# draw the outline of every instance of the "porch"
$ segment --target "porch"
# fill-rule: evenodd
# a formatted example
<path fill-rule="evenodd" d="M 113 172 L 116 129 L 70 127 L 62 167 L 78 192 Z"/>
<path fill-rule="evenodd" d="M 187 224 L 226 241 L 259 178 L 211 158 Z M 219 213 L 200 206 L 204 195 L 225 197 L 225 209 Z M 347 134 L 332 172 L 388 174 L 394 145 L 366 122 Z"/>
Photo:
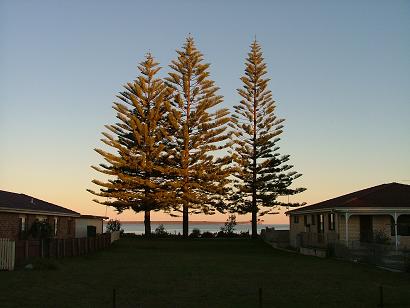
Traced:
<path fill-rule="evenodd" d="M 410 215 L 407 210 L 402 212 L 385 210 L 369 211 L 365 211 L 361 210 L 360 212 L 351 211 L 347 211 L 340 213 L 339 228 L 339 239 L 349 248 L 361 246 L 366 243 L 373 243 L 389 245 L 393 245 L 395 250 L 410 248 Z"/>

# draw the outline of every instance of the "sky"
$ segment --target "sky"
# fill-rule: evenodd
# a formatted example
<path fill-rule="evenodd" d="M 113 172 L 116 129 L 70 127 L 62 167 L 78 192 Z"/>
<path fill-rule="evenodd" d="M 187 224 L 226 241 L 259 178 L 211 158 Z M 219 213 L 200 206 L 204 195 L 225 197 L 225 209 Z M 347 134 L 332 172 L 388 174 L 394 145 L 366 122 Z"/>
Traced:
<path fill-rule="evenodd" d="M 14 1 L 0 0 L 0 189 L 31 195 L 85 214 L 106 215 L 123 220 L 143 220 L 143 215 L 127 211 L 120 215 L 92 201 L 93 197 L 86 189 L 97 189 L 90 181 L 101 176 L 89 167 L 103 161 L 93 149 L 103 146 L 100 140 L 104 125 L 116 122 L 112 104 L 123 85 L 137 77 L 137 64 L 143 60 L 146 53 L 150 51 L 162 65 L 161 76 L 166 76 L 169 64 L 190 33 L 210 66 L 211 77 L 220 88 L 219 94 L 224 96 L 223 106 L 231 109 L 240 101 L 236 89 L 241 86 L 240 78 L 244 71 L 244 61 L 254 36 L 260 42 L 268 68 L 269 86 L 277 103 L 277 115 L 286 120 L 280 143 L 280 153 L 289 154 L 295 170 L 303 174 L 293 185 L 308 188 L 304 193 L 290 197 L 290 202 L 303 201 L 311 204 L 367 187 L 392 182 L 410 183 L 410 1 L 216 1 Z M 227 215 L 218 214 L 211 216 L 199 215 L 191 216 L 190 220 L 226 221 Z M 282 209 L 281 214 L 262 218 L 265 223 L 288 223 Z M 168 215 L 154 212 L 152 220 L 172 220 Z M 249 216 L 238 216 L 239 221 L 249 220 Z"/>

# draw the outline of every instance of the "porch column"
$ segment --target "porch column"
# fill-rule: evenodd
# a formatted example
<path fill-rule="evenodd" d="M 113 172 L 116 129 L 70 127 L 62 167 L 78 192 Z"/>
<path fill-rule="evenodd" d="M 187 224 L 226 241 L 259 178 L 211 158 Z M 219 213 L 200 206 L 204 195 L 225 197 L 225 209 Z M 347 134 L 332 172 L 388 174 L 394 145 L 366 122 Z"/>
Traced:
<path fill-rule="evenodd" d="M 349 247 L 349 238 L 348 225 L 348 221 L 350 217 L 350 213 L 349 215 L 346 211 L 345 216 L 345 234 L 346 246 Z"/>
<path fill-rule="evenodd" d="M 398 249 L 398 233 L 397 224 L 398 216 L 396 212 L 394 214 L 394 220 L 395 236 L 395 248 L 397 252 Z"/>

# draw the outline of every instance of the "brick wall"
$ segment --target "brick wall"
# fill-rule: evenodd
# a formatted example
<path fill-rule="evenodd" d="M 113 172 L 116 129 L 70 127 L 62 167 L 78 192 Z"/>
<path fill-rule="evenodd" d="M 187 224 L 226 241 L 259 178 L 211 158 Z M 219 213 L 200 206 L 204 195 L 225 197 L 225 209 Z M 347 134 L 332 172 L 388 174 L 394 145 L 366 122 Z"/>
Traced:
<path fill-rule="evenodd" d="M 0 212 L 0 238 L 6 238 L 14 240 L 18 240 L 20 235 L 20 226 L 19 217 L 26 217 L 26 230 L 28 231 L 36 219 L 40 216 L 46 218 L 47 222 L 54 228 L 54 218 L 57 217 L 58 223 L 56 238 L 71 238 L 75 237 L 75 219 L 70 217 L 60 217 L 48 215 L 16 214 L 18 213 L 4 213 Z"/>
<path fill-rule="evenodd" d="M 349 242 L 352 241 L 359 241 L 360 239 L 360 217 L 356 215 L 354 215 L 349 217 L 348 222 L 348 234 Z M 345 216 L 340 214 L 339 215 L 339 225 L 338 223 L 339 231 L 339 236 L 340 240 L 346 240 L 345 236 L 346 234 L 345 229 L 346 231 L 345 224 Z"/>
<path fill-rule="evenodd" d="M 327 237 L 334 239 L 339 237 L 337 235 L 340 218 L 338 214 L 335 214 L 335 230 L 329 230 L 329 212 L 322 212 L 324 213 L 301 214 L 296 216 L 300 217 L 299 218 L 299 222 L 297 223 L 294 222 L 294 215 L 290 215 L 290 245 L 294 247 L 298 247 L 297 239 L 297 235 L 302 232 L 305 232 L 317 234 L 318 232 L 319 219 L 318 216 L 319 214 L 323 214 L 324 222 L 324 229 L 322 234 L 324 238 L 329 238 Z M 304 222 L 304 218 L 305 214 L 307 217 L 307 222 L 309 226 L 305 226 Z M 314 215 L 315 225 L 312 224 L 312 215 Z"/>
<path fill-rule="evenodd" d="M 70 217 L 58 217 L 58 225 L 56 238 L 71 238 L 75 237 L 75 219 Z"/>
<path fill-rule="evenodd" d="M 305 228 L 303 219 L 303 215 L 290 215 L 289 217 L 290 221 L 290 230 L 289 234 L 290 244 L 291 246 L 296 247 L 298 246 L 297 239 L 297 235 L 302 232 L 306 232 L 306 228 Z M 294 217 L 296 216 L 300 217 L 299 218 L 298 224 L 294 222 Z"/>
<path fill-rule="evenodd" d="M 0 238 L 6 238 L 14 240 L 17 240 L 19 236 L 19 215 L 14 213 L 0 213 Z"/>
<path fill-rule="evenodd" d="M 374 235 L 377 231 L 383 232 L 386 236 L 390 237 L 394 242 L 395 238 L 394 235 L 392 238 L 391 233 L 391 224 L 392 216 L 388 215 L 374 215 L 372 218 L 373 227 L 373 231 Z"/>

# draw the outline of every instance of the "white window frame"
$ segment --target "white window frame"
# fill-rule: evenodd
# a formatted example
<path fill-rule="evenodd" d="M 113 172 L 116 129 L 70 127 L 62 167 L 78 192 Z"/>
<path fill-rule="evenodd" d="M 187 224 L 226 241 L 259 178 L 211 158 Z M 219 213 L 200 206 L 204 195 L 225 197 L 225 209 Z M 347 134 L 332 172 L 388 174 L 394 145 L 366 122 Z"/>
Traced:
<path fill-rule="evenodd" d="M 20 232 L 25 232 L 26 230 L 26 224 L 27 220 L 26 216 L 19 216 L 19 220 L 21 219 Z"/>
<path fill-rule="evenodd" d="M 54 236 L 57 236 L 58 230 L 58 217 L 54 217 Z"/>

